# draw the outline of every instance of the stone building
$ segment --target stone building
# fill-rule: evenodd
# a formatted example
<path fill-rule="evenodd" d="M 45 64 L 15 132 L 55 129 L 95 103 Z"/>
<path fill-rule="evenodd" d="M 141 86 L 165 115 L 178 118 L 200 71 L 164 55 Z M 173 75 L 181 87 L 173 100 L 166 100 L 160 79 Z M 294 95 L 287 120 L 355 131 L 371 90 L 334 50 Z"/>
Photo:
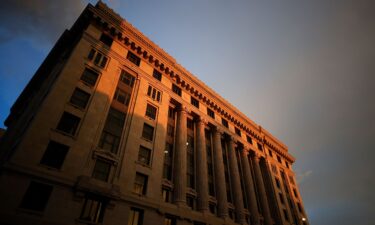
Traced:
<path fill-rule="evenodd" d="M 288 152 L 287 147 L 260 126 L 256 124 L 180 65 L 164 51 L 100 1 L 96 6 L 88 5 L 70 30 L 65 31 L 12 107 L 6 122 L 7 130 L 2 138 L 0 156 L 0 224 L 85 224 L 142 225 L 153 224 L 178 225 L 229 224 L 304 225 L 308 223 L 292 168 L 295 159 Z"/>

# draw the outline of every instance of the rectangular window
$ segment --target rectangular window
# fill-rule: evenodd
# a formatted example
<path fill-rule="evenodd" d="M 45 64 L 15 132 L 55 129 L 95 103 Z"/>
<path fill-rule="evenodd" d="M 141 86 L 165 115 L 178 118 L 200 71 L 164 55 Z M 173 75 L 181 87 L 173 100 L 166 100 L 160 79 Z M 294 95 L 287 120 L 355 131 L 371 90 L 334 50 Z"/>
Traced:
<path fill-rule="evenodd" d="M 158 80 L 161 81 L 162 77 L 162 73 L 158 71 L 155 69 L 153 71 L 153 77 Z"/>
<path fill-rule="evenodd" d="M 129 215 L 128 224 L 126 225 L 142 225 L 143 223 L 143 210 L 136 208 L 131 208 Z"/>
<path fill-rule="evenodd" d="M 83 220 L 94 223 L 101 223 L 103 222 L 104 214 L 107 202 L 108 201 L 103 200 L 99 198 L 88 196 L 86 196 L 84 204 L 82 210 L 81 214 L 80 219 Z"/>
<path fill-rule="evenodd" d="M 240 136 L 241 136 L 241 132 L 239 128 L 235 127 L 235 133 Z"/>
<path fill-rule="evenodd" d="M 280 164 L 281 162 L 281 158 L 278 154 L 277 156 L 277 160 Z"/>
<path fill-rule="evenodd" d="M 280 189 L 281 187 L 279 179 L 275 177 L 276 186 Z"/>
<path fill-rule="evenodd" d="M 148 177 L 145 175 L 137 172 L 136 175 L 135 179 L 133 192 L 140 195 L 146 195 L 147 185 Z"/>
<path fill-rule="evenodd" d="M 100 41 L 109 47 L 111 47 L 111 46 L 113 42 L 113 38 L 110 36 L 106 34 L 102 33 L 101 38 L 100 36 Z"/>
<path fill-rule="evenodd" d="M 142 135 L 142 137 L 149 141 L 152 141 L 153 140 L 154 128 L 153 126 L 152 128 L 152 126 L 145 123 L 144 123 Z"/>
<path fill-rule="evenodd" d="M 199 108 L 199 101 L 193 97 L 191 97 L 191 104 L 196 107 Z"/>
<path fill-rule="evenodd" d="M 169 106 L 168 113 L 168 118 L 172 120 L 176 119 L 174 118 L 175 116 L 174 117 L 175 113 L 175 112 L 174 108 L 170 107 Z"/>
<path fill-rule="evenodd" d="M 176 225 L 176 218 L 168 215 L 166 215 L 166 217 L 164 219 L 164 225 Z"/>
<path fill-rule="evenodd" d="M 76 132 L 79 124 L 80 122 L 80 118 L 70 113 L 66 112 L 64 112 L 58 124 L 56 129 L 68 134 L 73 135 L 75 135 Z"/>
<path fill-rule="evenodd" d="M 289 221 L 289 217 L 286 209 L 283 209 L 284 217 L 286 221 Z"/>
<path fill-rule="evenodd" d="M 285 166 L 288 168 L 289 168 L 289 164 L 286 160 L 285 162 Z"/>
<path fill-rule="evenodd" d="M 298 196 L 297 192 L 295 188 L 293 188 L 293 192 L 295 197 L 298 198 Z"/>
<path fill-rule="evenodd" d="M 96 83 L 99 76 L 100 75 L 96 72 L 90 69 L 86 68 L 85 69 L 82 74 L 80 79 L 87 85 L 91 87 L 95 86 Z"/>
<path fill-rule="evenodd" d="M 125 121 L 126 114 L 113 108 L 110 108 L 107 117 L 103 130 L 99 144 L 99 147 L 105 150 L 107 150 L 113 153 L 117 153 L 122 133 L 123 126 Z"/>
<path fill-rule="evenodd" d="M 172 199 L 172 193 L 170 189 L 166 187 L 163 187 L 162 189 L 162 193 L 163 201 L 166 202 L 170 203 Z"/>
<path fill-rule="evenodd" d="M 216 204 L 211 202 L 209 204 L 209 209 L 210 213 L 216 215 Z"/>
<path fill-rule="evenodd" d="M 130 94 L 129 94 L 126 92 L 118 88 L 116 88 L 116 93 L 115 91 L 114 97 L 113 99 L 122 104 L 126 106 L 128 106 L 130 101 Z"/>
<path fill-rule="evenodd" d="M 173 153 L 173 144 L 167 143 L 166 144 L 164 152 L 164 157 L 163 174 L 163 178 L 168 180 L 172 180 L 172 171 Z"/>
<path fill-rule="evenodd" d="M 140 64 L 141 59 L 133 53 L 130 51 L 129 50 L 126 58 L 135 65 L 137 66 L 141 65 Z"/>
<path fill-rule="evenodd" d="M 126 71 L 124 70 L 122 70 L 120 76 L 120 81 L 126 85 L 130 87 L 134 87 L 135 77 Z"/>
<path fill-rule="evenodd" d="M 111 164 L 103 160 L 99 159 L 97 159 L 95 164 L 92 176 L 93 178 L 104 181 L 107 181 L 110 173 L 111 165 Z"/>
<path fill-rule="evenodd" d="M 154 100 L 160 102 L 161 100 L 161 92 L 157 89 L 153 87 L 150 84 L 148 87 L 147 96 L 148 96 Z"/>
<path fill-rule="evenodd" d="M 53 168 L 60 169 L 65 159 L 67 153 L 69 149 L 69 147 L 65 145 L 58 143 L 54 141 L 50 141 L 44 154 L 40 162 L 40 164 L 42 164 Z"/>
<path fill-rule="evenodd" d="M 174 127 L 172 125 L 168 124 L 167 127 L 167 135 L 170 137 L 174 137 Z"/>
<path fill-rule="evenodd" d="M 284 206 L 285 203 L 284 198 L 282 194 L 283 193 L 279 193 L 279 197 L 280 201 Z"/>
<path fill-rule="evenodd" d="M 186 199 L 187 206 L 194 210 L 196 209 L 195 204 L 195 198 L 192 196 L 188 195 L 187 194 Z"/>
<path fill-rule="evenodd" d="M 151 154 L 151 150 L 145 147 L 141 146 L 140 145 L 138 156 L 138 162 L 142 163 L 143 164 L 149 165 L 150 164 Z"/>
<path fill-rule="evenodd" d="M 76 88 L 73 93 L 70 99 L 70 103 L 80 108 L 85 109 L 90 97 L 90 94 L 78 88 Z"/>
<path fill-rule="evenodd" d="M 156 119 L 157 109 L 157 108 L 149 104 L 147 104 L 146 113 L 145 115 L 150 118 L 154 120 Z"/>
<path fill-rule="evenodd" d="M 182 95 L 182 91 L 181 88 L 174 84 L 172 84 L 172 91 L 175 93 L 180 96 Z"/>
<path fill-rule="evenodd" d="M 229 128 L 228 121 L 223 118 L 222 119 L 222 125 L 228 128 L 228 126 Z"/>
<path fill-rule="evenodd" d="M 292 176 L 289 176 L 289 180 L 291 184 L 295 185 L 295 184 L 294 180 Z"/>
<path fill-rule="evenodd" d="M 250 136 L 246 135 L 247 142 L 251 144 L 253 144 L 252 138 Z"/>
<path fill-rule="evenodd" d="M 108 61 L 108 58 L 103 54 L 99 52 L 94 49 L 91 49 L 89 53 L 88 58 L 91 62 L 92 60 L 94 64 L 102 68 L 104 68 L 106 65 Z"/>
<path fill-rule="evenodd" d="M 195 184 L 195 171 L 194 166 L 195 168 L 194 145 L 194 137 L 190 135 L 188 135 L 187 138 L 187 187 L 193 188 L 194 190 Z"/>
<path fill-rule="evenodd" d="M 20 208 L 37 211 L 43 211 L 45 208 L 52 192 L 53 188 L 51 185 L 49 185 L 32 181 L 31 181 L 29 186 L 24 195 L 20 205 Z"/>
<path fill-rule="evenodd" d="M 257 146 L 260 151 L 263 151 L 263 146 L 259 143 L 257 143 Z"/>
<path fill-rule="evenodd" d="M 209 116 L 214 119 L 215 117 L 214 111 L 208 108 L 207 107 L 207 112 L 208 116 Z"/>

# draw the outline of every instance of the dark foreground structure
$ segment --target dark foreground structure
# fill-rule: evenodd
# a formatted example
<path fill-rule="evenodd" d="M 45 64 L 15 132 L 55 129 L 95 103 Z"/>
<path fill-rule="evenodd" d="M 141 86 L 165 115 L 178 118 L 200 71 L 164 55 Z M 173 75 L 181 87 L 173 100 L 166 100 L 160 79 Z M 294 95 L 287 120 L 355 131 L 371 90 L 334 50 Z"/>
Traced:
<path fill-rule="evenodd" d="M 0 224 L 39 224 L 70 225 L 74 224 L 153 225 L 216 225 L 227 224 L 304 225 L 308 224 L 292 167 L 295 160 L 288 152 L 287 147 L 261 127 L 252 121 L 181 66 L 174 59 L 104 4 L 100 2 L 96 6 L 88 5 L 70 30 L 65 31 L 13 106 L 5 123 L 7 130 L 1 140 L 0 163 Z"/>

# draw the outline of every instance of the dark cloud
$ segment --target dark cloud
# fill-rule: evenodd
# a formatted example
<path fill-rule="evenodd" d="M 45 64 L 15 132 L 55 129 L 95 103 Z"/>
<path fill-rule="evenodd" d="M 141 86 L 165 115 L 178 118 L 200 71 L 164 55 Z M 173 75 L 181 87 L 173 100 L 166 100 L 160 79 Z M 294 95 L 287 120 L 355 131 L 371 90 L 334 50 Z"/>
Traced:
<path fill-rule="evenodd" d="M 23 38 L 33 42 L 36 38 L 38 43 L 46 44 L 52 44 L 66 28 L 69 28 L 83 9 L 86 4 L 83 0 L 62 0 L 64 1 L 56 0 L 4 0 L 1 2 L 0 13 L 0 44 L 16 38 Z"/>

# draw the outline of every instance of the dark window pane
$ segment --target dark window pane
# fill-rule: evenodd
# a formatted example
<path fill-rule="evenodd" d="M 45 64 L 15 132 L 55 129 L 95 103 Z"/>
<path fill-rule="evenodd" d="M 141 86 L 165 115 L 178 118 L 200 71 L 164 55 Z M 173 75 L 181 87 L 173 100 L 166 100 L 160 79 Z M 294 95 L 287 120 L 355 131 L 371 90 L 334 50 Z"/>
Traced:
<path fill-rule="evenodd" d="M 154 140 L 153 139 L 154 128 L 151 126 L 145 123 L 143 128 L 142 137 L 150 141 Z"/>
<path fill-rule="evenodd" d="M 215 118 L 215 116 L 214 111 L 208 108 L 207 109 L 207 113 L 211 118 Z"/>
<path fill-rule="evenodd" d="M 99 74 L 96 72 L 90 69 L 86 68 L 85 69 L 80 79 L 85 83 L 90 86 L 94 86 L 96 84 Z"/>
<path fill-rule="evenodd" d="M 118 88 L 117 87 L 114 97 L 114 99 L 123 104 L 126 106 L 128 106 L 130 101 L 130 94 L 129 94 L 126 92 Z"/>
<path fill-rule="evenodd" d="M 250 136 L 246 135 L 247 141 L 248 143 L 252 144 L 253 142 L 252 143 L 252 138 Z"/>
<path fill-rule="evenodd" d="M 161 81 L 162 77 L 162 76 L 161 72 L 158 71 L 154 69 L 153 73 L 153 77 L 160 81 Z"/>
<path fill-rule="evenodd" d="M 113 42 L 113 38 L 108 35 L 103 33 L 100 38 L 100 41 L 109 47 L 111 46 Z"/>
<path fill-rule="evenodd" d="M 76 106 L 80 108 L 86 108 L 86 106 L 89 100 L 90 96 L 90 94 L 78 88 L 76 88 L 73 93 L 72 98 L 71 96 L 70 103 L 71 103 Z"/>
<path fill-rule="evenodd" d="M 53 188 L 51 185 L 48 185 L 32 181 L 31 181 L 29 186 L 24 196 L 20 205 L 21 209 L 22 208 L 38 211 L 42 211 L 45 209 Z"/>
<path fill-rule="evenodd" d="M 199 108 L 199 101 L 196 99 L 192 97 L 191 98 L 191 104 L 196 107 Z"/>
<path fill-rule="evenodd" d="M 133 188 L 134 193 L 141 195 L 146 195 L 147 183 L 148 177 L 145 175 L 137 172 L 136 175 L 134 185 L 134 190 Z"/>
<path fill-rule="evenodd" d="M 120 81 L 127 85 L 131 87 L 133 87 L 135 79 L 135 77 L 126 71 L 124 70 L 122 70 L 120 76 Z"/>
<path fill-rule="evenodd" d="M 107 201 L 99 198 L 91 197 L 86 197 L 82 210 L 81 214 L 80 219 L 83 220 L 95 223 L 99 223 L 103 222 L 104 214 L 107 203 Z"/>
<path fill-rule="evenodd" d="M 228 126 L 228 121 L 222 118 L 222 125 L 228 128 L 229 124 Z"/>
<path fill-rule="evenodd" d="M 97 158 L 95 165 L 93 172 L 93 173 L 92 177 L 98 179 L 98 180 L 107 181 L 108 179 L 111 167 L 111 164 L 102 160 L 98 159 Z"/>
<path fill-rule="evenodd" d="M 142 225 L 143 223 L 143 210 L 135 208 L 131 208 L 131 210 L 129 214 L 129 217 L 127 225 Z"/>
<path fill-rule="evenodd" d="M 129 61 L 138 66 L 140 65 L 140 63 L 141 59 L 133 53 L 129 51 L 128 52 L 127 57 L 126 57 Z"/>
<path fill-rule="evenodd" d="M 150 164 L 151 154 L 151 150 L 142 146 L 141 145 L 139 150 L 138 157 L 138 162 L 149 165 Z"/>
<path fill-rule="evenodd" d="M 174 84 L 172 84 L 172 91 L 175 93 L 180 96 L 182 95 L 182 91 L 181 88 Z"/>
<path fill-rule="evenodd" d="M 40 164 L 46 165 L 53 168 L 60 169 L 64 161 L 66 155 L 69 149 L 69 147 L 65 145 L 58 143 L 54 141 L 50 141 L 44 154 L 40 162 Z"/>
<path fill-rule="evenodd" d="M 79 124 L 80 120 L 80 118 L 74 115 L 67 112 L 64 112 L 61 118 L 57 127 L 57 130 L 59 130 L 65 133 L 73 135 L 75 134 Z"/>
<path fill-rule="evenodd" d="M 257 146 L 260 151 L 264 150 L 263 149 L 262 145 L 259 143 L 257 143 Z"/>
<path fill-rule="evenodd" d="M 241 132 L 239 128 L 235 127 L 235 133 L 240 136 L 241 136 Z"/>
<path fill-rule="evenodd" d="M 149 104 L 147 104 L 146 112 L 146 116 L 154 120 L 156 119 L 156 116 L 157 108 Z"/>

